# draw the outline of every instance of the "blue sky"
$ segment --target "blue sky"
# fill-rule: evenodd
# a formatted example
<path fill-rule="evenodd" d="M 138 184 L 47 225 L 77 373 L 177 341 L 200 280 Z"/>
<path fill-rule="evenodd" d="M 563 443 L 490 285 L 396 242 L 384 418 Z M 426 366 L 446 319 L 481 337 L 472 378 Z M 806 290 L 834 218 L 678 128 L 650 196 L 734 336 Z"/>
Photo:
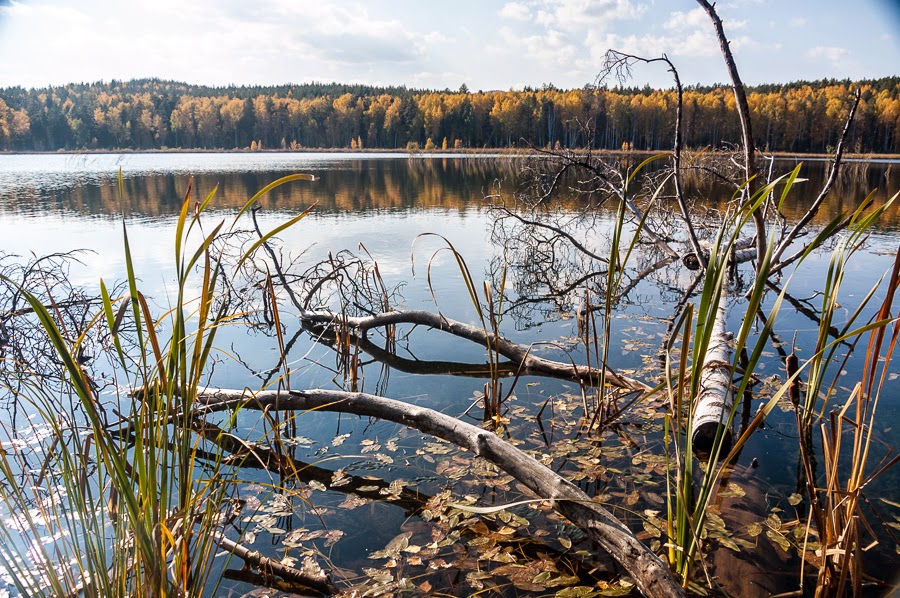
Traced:
<path fill-rule="evenodd" d="M 609 47 L 654 58 L 664 52 L 676 63 L 684 83 L 710 84 L 727 80 L 709 20 L 693 0 L 456 0 L 450 3 L 403 0 L 346 1 L 342 0 L 79 0 L 0 0 L 0 86 L 36 87 L 74 82 L 151 77 L 214 85 L 300 83 L 314 81 L 401 85 L 432 88 L 508 89 L 552 83 L 559 87 L 579 87 L 594 81 Z M 824 78 L 868 78 L 900 74 L 900 2 L 896 0 L 721 0 L 717 3 L 745 82 L 750 84 Z M 672 80 L 661 66 L 637 68 L 632 84 L 668 87 Z"/>

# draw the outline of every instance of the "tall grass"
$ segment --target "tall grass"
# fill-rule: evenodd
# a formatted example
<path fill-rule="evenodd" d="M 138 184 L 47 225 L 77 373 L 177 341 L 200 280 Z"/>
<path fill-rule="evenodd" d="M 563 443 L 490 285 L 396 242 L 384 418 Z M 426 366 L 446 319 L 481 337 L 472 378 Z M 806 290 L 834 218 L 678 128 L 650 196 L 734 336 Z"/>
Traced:
<path fill-rule="evenodd" d="M 701 391 L 704 357 L 714 339 L 716 319 L 724 318 L 724 303 L 729 300 L 729 260 L 741 229 L 750 222 L 754 211 L 762 209 L 767 197 L 781 187 L 781 203 L 785 202 L 799 173 L 799 165 L 797 170 L 759 189 L 741 208 L 724 221 L 712 246 L 701 294 L 697 302 L 688 304 L 678 321 L 665 353 L 666 388 L 670 409 L 666 422 L 664 442 L 671 475 L 667 476 L 668 547 L 667 558 L 687 588 L 696 582 L 696 568 L 702 559 L 704 529 L 708 513 L 720 481 L 749 439 L 780 400 L 796 388 L 802 372 L 810 370 L 810 388 L 800 412 L 802 421 L 809 422 L 814 413 L 820 384 L 835 352 L 843 342 L 854 339 L 871 330 L 880 330 L 889 320 L 884 316 L 876 322 L 860 325 L 856 323 L 875 291 L 871 290 L 862 303 L 850 316 L 839 339 L 828 339 L 837 304 L 837 295 L 848 258 L 861 243 L 871 226 L 892 202 L 868 212 L 869 202 L 864 202 L 849 218 L 849 232 L 835 248 L 826 284 L 823 311 L 819 328 L 819 343 L 810 357 L 787 377 L 736 439 L 732 440 L 733 422 L 740 406 L 736 399 L 727 410 L 706 454 L 698 458 L 693 444 L 695 399 Z M 767 280 L 771 272 L 774 235 L 769 235 L 769 246 L 757 266 L 757 274 L 750 289 L 744 289 L 741 310 L 745 315 L 730 345 L 734 359 L 728 364 L 715 364 L 727 367 L 728 391 L 742 398 L 752 381 L 778 317 L 790 278 L 772 302 L 759 330 L 752 314 L 763 313 Z M 811 240 L 797 266 L 828 239 L 848 218 L 843 214 L 834 218 Z M 747 361 L 741 366 L 739 358 L 746 351 Z M 730 381 L 739 380 L 733 388 Z"/>
<path fill-rule="evenodd" d="M 206 379 L 218 329 L 232 320 L 227 301 L 216 294 L 223 267 L 213 245 L 224 230 L 233 230 L 239 219 L 261 195 L 289 181 L 313 179 L 308 175 L 289 175 L 267 186 L 245 204 L 227 228 L 224 220 L 209 228 L 203 217 L 216 192 L 195 203 L 190 185 L 175 225 L 174 260 L 177 282 L 173 307 L 157 320 L 140 288 L 126 228 L 123 233 L 128 295 L 115 299 L 101 280 L 102 308 L 86 327 L 107 326 L 111 332 L 118 392 L 110 400 L 102 396 L 77 357 L 86 332 L 73 339 L 58 328 L 59 314 L 22 290 L 66 370 L 62 388 L 45 386 L 38 371 L 28 378 L 15 398 L 34 412 L 32 429 L 23 431 L 1 426 L 6 437 L 0 457 L 0 499 L 6 512 L 0 520 L 0 565 L 6 580 L 25 596 L 56 596 L 198 596 L 216 585 L 212 564 L 222 530 L 222 506 L 232 489 L 233 473 L 218 456 L 210 460 L 198 432 L 199 423 L 191 413 L 194 402 Z M 265 235 L 238 258 L 238 268 L 267 239 L 306 216 L 304 212 Z M 122 341 L 126 326 L 133 336 L 133 344 Z M 187 289 L 199 289 L 199 296 L 189 298 Z"/>

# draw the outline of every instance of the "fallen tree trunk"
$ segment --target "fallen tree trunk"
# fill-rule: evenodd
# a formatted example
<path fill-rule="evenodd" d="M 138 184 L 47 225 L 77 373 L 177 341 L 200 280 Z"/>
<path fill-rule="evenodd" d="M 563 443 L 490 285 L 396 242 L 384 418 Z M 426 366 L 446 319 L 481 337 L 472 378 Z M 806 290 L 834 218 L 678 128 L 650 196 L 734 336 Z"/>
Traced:
<path fill-rule="evenodd" d="M 739 264 L 748 262 L 756 258 L 758 252 L 753 246 L 755 242 L 753 237 L 744 237 L 737 240 L 732 246 L 729 256 L 729 260 L 731 264 Z M 699 270 L 701 261 L 698 259 L 696 253 L 692 252 L 682 256 L 682 263 L 691 270 Z M 704 240 L 699 243 L 702 253 L 704 263 L 708 262 L 711 253 L 712 243 Z"/>
<path fill-rule="evenodd" d="M 446 318 L 439 314 L 421 310 L 406 310 L 386 312 L 369 316 L 351 317 L 330 312 L 303 310 L 299 316 L 305 323 L 324 326 L 344 326 L 356 329 L 363 336 L 371 329 L 400 324 L 407 324 L 425 326 L 471 341 L 493 350 L 517 364 L 519 373 L 523 375 L 541 374 L 596 385 L 601 379 L 602 369 L 550 360 L 534 355 L 530 348 L 521 346 L 506 339 L 487 332 L 482 328 Z M 616 373 L 607 367 L 604 374 L 606 383 L 630 391 L 648 391 L 650 387 L 639 381 Z"/>
<path fill-rule="evenodd" d="M 694 450 L 709 452 L 716 438 L 720 433 L 724 435 L 724 446 L 730 446 L 732 433 L 728 422 L 734 403 L 734 395 L 732 385 L 732 370 L 730 341 L 732 336 L 726 331 L 727 311 L 722 297 L 719 303 L 708 347 L 703 361 L 698 394 L 695 398 L 692 427 L 692 441 Z"/>
<path fill-rule="evenodd" d="M 684 591 L 672 576 L 667 566 L 615 517 L 573 484 L 491 432 L 430 409 L 387 398 L 361 393 L 321 390 L 276 392 L 217 389 L 199 392 L 195 406 L 202 411 L 217 411 L 236 407 L 265 409 L 334 411 L 393 421 L 449 441 L 496 465 L 514 477 L 540 497 L 550 501 L 554 509 L 582 529 L 625 569 L 645 596 L 658 597 L 685 596 Z"/>

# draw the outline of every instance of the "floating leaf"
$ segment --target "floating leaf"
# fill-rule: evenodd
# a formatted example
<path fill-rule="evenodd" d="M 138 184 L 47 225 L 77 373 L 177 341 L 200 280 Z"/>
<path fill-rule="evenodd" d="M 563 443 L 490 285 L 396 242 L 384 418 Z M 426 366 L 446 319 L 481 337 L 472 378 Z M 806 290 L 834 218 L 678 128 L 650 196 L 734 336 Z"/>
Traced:
<path fill-rule="evenodd" d="M 333 473 L 330 485 L 333 488 L 340 487 L 350 482 L 350 478 L 344 469 L 339 469 Z"/>
<path fill-rule="evenodd" d="M 762 532 L 762 526 L 758 521 L 749 525 L 747 529 L 748 536 L 754 537 L 759 536 Z"/>
<path fill-rule="evenodd" d="M 398 535 L 390 541 L 382 551 L 377 551 L 369 556 L 369 558 L 384 558 L 388 556 L 396 558 L 400 555 L 398 554 L 409 546 L 409 540 L 412 535 L 412 532 L 405 532 Z"/>
<path fill-rule="evenodd" d="M 740 552 L 740 548 L 732 539 L 725 537 L 719 537 L 718 539 L 719 543 L 735 552 Z"/>
<path fill-rule="evenodd" d="M 644 530 L 648 533 L 650 537 L 655 538 L 659 538 L 661 535 L 661 531 L 660 527 L 649 520 L 644 519 L 643 522 L 643 526 Z"/>
<path fill-rule="evenodd" d="M 345 440 L 350 437 L 349 433 L 341 435 L 335 437 L 332 441 L 332 446 L 336 447 L 339 446 L 344 443 Z"/>
<path fill-rule="evenodd" d="M 574 586 L 572 587 L 568 587 L 556 592 L 555 597 L 558 598 L 578 598 L 595 595 L 593 588 L 585 586 Z"/>
<path fill-rule="evenodd" d="M 599 590 L 599 594 L 605 596 L 627 596 L 633 591 L 634 585 L 623 580 L 614 585 L 610 585 L 605 588 Z"/>
<path fill-rule="evenodd" d="M 747 494 L 740 486 L 733 482 L 729 482 L 725 491 L 719 493 L 719 496 L 723 498 L 738 498 L 743 497 Z"/>
<path fill-rule="evenodd" d="M 466 580 L 470 586 L 478 590 L 484 589 L 484 585 L 481 580 L 490 579 L 492 576 L 492 574 L 484 571 L 470 571 L 466 576 Z"/>
<path fill-rule="evenodd" d="M 346 497 L 342 503 L 340 503 L 339 507 L 351 510 L 363 505 L 368 504 L 372 500 L 365 498 L 361 497 L 354 494 L 351 494 Z"/>
<path fill-rule="evenodd" d="M 793 493 L 788 499 L 788 503 L 792 506 L 795 506 L 801 503 L 803 499 L 801 495 L 797 493 Z"/>
<path fill-rule="evenodd" d="M 294 530 L 287 534 L 283 540 L 283 542 L 286 546 L 293 547 L 300 546 L 302 543 L 325 536 L 325 532 L 322 530 L 317 530 L 311 531 L 305 528 L 300 528 L 302 529 Z"/>
<path fill-rule="evenodd" d="M 786 538 L 781 534 L 773 530 L 767 530 L 766 536 L 779 546 L 784 552 L 789 552 L 790 548 L 790 544 Z"/>
<path fill-rule="evenodd" d="M 711 528 L 717 530 L 723 531 L 726 529 L 726 525 L 724 521 L 718 514 L 711 512 L 707 512 L 707 525 Z"/>

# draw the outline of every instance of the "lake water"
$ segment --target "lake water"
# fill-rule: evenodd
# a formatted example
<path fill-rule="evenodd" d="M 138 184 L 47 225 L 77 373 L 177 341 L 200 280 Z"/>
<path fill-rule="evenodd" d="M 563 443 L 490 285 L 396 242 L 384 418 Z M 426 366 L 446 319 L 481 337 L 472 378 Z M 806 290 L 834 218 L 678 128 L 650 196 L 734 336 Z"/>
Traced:
<path fill-rule="evenodd" d="M 344 250 L 374 258 L 388 288 L 400 285 L 397 307 L 435 310 L 435 299 L 443 315 L 475 324 L 477 320 L 455 260 L 434 233 L 447 239 L 462 253 L 476 282 L 495 277 L 509 256 L 498 243 L 486 196 L 499 194 L 510 200 L 520 189 L 522 160 L 459 156 L 264 153 L 248 154 L 0 155 L 0 236 L 4 253 L 24 256 L 84 249 L 70 271 L 70 280 L 95 292 L 99 280 L 114 281 L 124 278 L 122 222 L 127 229 L 142 290 L 161 313 L 172 302 L 175 221 L 192 175 L 194 197 L 202 198 L 218 187 L 206 222 L 232 216 L 259 189 L 287 173 L 314 173 L 318 181 L 287 184 L 261 199 L 260 225 L 266 231 L 315 204 L 310 216 L 278 237 L 284 258 L 296 260 L 296 272 Z M 299 415 L 298 457 L 358 476 L 373 475 L 390 482 L 397 480 L 425 496 L 438 494 L 448 483 L 455 493 L 489 496 L 500 502 L 518 497 L 514 485 L 485 483 L 485 472 L 469 477 L 464 456 L 393 424 L 319 414 Z M 466 411 L 485 384 L 485 378 L 412 372 L 427 369 L 428 362 L 484 362 L 484 351 L 465 342 L 414 329 L 396 350 L 409 367 L 385 368 L 377 361 L 363 357 L 361 388 L 456 415 Z M 325 550 L 329 565 L 343 573 L 382 563 L 365 558 L 403 530 L 426 536 L 428 525 L 388 502 L 372 502 L 354 510 L 342 506 L 343 492 L 309 491 L 309 500 L 322 509 L 322 518 L 298 508 L 294 517 L 279 522 L 279 529 L 340 529 L 344 538 Z M 648 373 L 689 273 L 672 266 L 638 283 L 616 306 L 611 357 L 613 368 Z M 501 332 L 523 345 L 551 341 L 535 350 L 557 359 L 584 360 L 571 314 L 583 292 L 577 286 L 563 302 L 531 301 L 530 291 L 542 288 L 542 278 L 519 267 L 508 270 L 509 301 L 523 301 L 502 320 Z M 545 445 L 557 468 L 576 473 L 584 466 L 556 446 L 572 433 L 581 399 L 573 406 L 559 397 L 580 396 L 578 386 L 540 377 L 519 380 L 511 407 L 524 424 L 512 423 L 512 434 L 527 447 Z M 221 334 L 212 385 L 233 388 L 259 388 L 279 362 L 276 341 L 262 330 L 236 327 Z M 741 464 L 757 459 L 759 476 L 778 502 L 797 490 L 796 428 L 789 415 L 778 411 L 742 452 Z M 891 264 L 897 248 L 900 217 L 895 206 L 875 229 L 865 251 L 851 263 L 840 304 L 848 314 Z M 874 188 L 879 202 L 900 188 L 900 171 L 892 163 L 851 164 L 814 224 L 820 226 L 840 211 L 856 205 Z M 289 353 L 292 388 L 338 388 L 344 384 L 331 349 L 298 330 L 295 319 L 286 322 L 286 337 L 298 336 Z M 815 308 L 829 254 L 822 251 L 806 263 L 791 279 L 791 294 L 802 306 Z M 787 305 L 775 330 L 782 342 L 796 342 L 801 359 L 814 345 L 817 325 L 793 305 Z M 658 426 L 618 433 L 624 449 L 604 458 L 623 467 L 659 440 Z M 802 174 L 810 181 L 800 187 L 785 210 L 793 218 L 803 213 L 821 184 L 825 166 L 813 163 Z M 895 404 L 883 406 L 876 426 L 884 441 L 896 445 L 900 408 Z M 634 483 L 604 479 L 583 482 L 592 492 L 608 494 L 611 503 L 635 490 Z M 711 201 L 700 205 L 705 209 L 721 208 L 722 189 L 688 178 L 690 191 Z M 442 583 L 450 593 L 466 594 L 468 586 L 446 573 L 428 573 L 410 566 L 415 575 Z M 256 548 L 282 556 L 281 535 L 259 530 Z M 555 413 L 548 429 L 538 430 L 532 417 L 550 397 Z M 896 497 L 900 472 L 894 471 L 880 479 L 875 492 Z M 247 495 L 263 494 L 267 476 L 249 471 Z M 760 372 L 768 375 L 782 370 L 781 359 L 773 346 Z M 239 423 L 249 438 L 262 431 L 251 413 Z M 852 358 L 843 368 L 849 381 L 858 379 L 862 361 Z M 564 197 L 559 204 L 571 215 L 584 206 L 577 197 Z M 738 329 L 743 299 L 732 299 L 730 326 Z M 606 208 L 599 211 L 599 230 L 613 217 Z M 774 170 L 789 171 L 795 163 L 781 160 Z M 229 591 L 240 592 L 243 586 L 236 581 Z M 124 194 L 117 188 L 121 170 Z M 341 445 L 332 440 L 350 434 Z"/>

